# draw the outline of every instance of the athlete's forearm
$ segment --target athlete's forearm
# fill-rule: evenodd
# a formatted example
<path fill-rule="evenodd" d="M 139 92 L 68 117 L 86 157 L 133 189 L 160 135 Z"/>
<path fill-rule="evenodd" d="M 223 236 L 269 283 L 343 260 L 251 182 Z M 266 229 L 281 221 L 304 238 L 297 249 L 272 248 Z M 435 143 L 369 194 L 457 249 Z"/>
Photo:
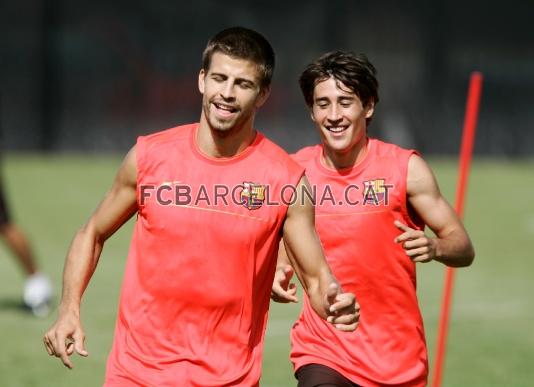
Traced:
<path fill-rule="evenodd" d="M 326 304 L 328 286 L 333 283 L 338 283 L 328 267 L 325 261 L 324 267 L 320 269 L 317 276 L 310 280 L 309 285 L 306 291 L 312 307 L 316 313 L 320 316 L 325 319 L 328 317 L 327 302 Z"/>
<path fill-rule="evenodd" d="M 322 317 L 326 319 L 327 315 L 326 304 L 326 295 L 328 287 L 332 282 L 337 282 L 333 276 L 329 267 L 322 253 L 321 245 L 312 227 L 310 235 L 306 235 L 306 229 L 302 229 L 299 237 L 293 240 L 291 237 L 284 238 L 285 243 L 284 256 L 279 255 L 277 265 L 279 265 L 287 260 L 293 267 L 301 285 L 306 293 L 314 310 Z"/>
<path fill-rule="evenodd" d="M 277 263 L 283 262 L 287 259 L 293 267 L 302 286 L 306 293 L 317 291 L 320 287 L 322 277 L 325 271 L 328 275 L 331 273 L 323 255 L 321 245 L 313 227 L 306 223 L 296 225 L 291 221 L 287 220 L 286 225 L 284 238 L 285 254 L 285 258 L 279 254 L 279 260 Z"/>
<path fill-rule="evenodd" d="M 93 228 L 89 224 L 78 232 L 74 238 L 67 255 L 63 275 L 63 288 L 60 307 L 60 313 L 65 312 L 70 312 L 79 315 L 80 305 L 82 296 L 96 268 L 103 246 L 103 241 L 97 235 Z"/>
<path fill-rule="evenodd" d="M 307 294 L 314 310 L 322 317 L 326 319 L 328 315 L 328 308 L 327 295 L 330 284 L 336 281 L 326 261 L 318 234 L 315 229 L 315 217 L 314 206 L 309 197 L 303 194 L 303 187 L 310 189 L 306 178 L 303 176 L 295 192 L 296 197 L 293 204 L 288 209 L 283 231 L 283 240 L 287 254 L 303 288 Z"/>
<path fill-rule="evenodd" d="M 279 247 L 277 261 L 277 266 L 276 264 L 277 269 L 286 267 L 288 265 L 292 266 L 290 259 L 286 250 L 283 238 L 280 240 Z"/>
<path fill-rule="evenodd" d="M 466 232 L 462 230 L 456 230 L 447 235 L 434 238 L 433 241 L 435 244 L 435 255 L 434 260 L 435 260 L 451 267 L 460 267 L 469 266 L 473 261 L 475 254 L 473 246 Z"/>

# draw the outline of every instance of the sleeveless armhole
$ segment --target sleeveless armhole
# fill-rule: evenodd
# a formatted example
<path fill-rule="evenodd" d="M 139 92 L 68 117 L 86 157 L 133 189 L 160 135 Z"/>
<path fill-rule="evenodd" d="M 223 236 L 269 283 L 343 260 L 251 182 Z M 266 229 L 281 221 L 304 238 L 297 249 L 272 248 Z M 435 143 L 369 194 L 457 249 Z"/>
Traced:
<path fill-rule="evenodd" d="M 408 199 L 407 186 L 408 167 L 409 161 L 412 156 L 416 155 L 421 157 L 420 153 L 415 150 L 406 150 L 401 155 L 401 164 L 404 168 L 402 181 L 403 185 L 404 199 L 402 202 L 402 213 L 404 218 L 410 227 L 415 228 L 420 230 L 424 230 L 425 226 L 424 222 L 411 206 Z"/>
<path fill-rule="evenodd" d="M 291 158 L 290 158 L 288 163 L 286 163 L 287 172 L 288 174 L 288 178 L 289 184 L 296 188 L 305 174 L 305 168 L 296 162 Z M 285 206 L 285 210 L 284 217 L 290 205 L 286 204 Z"/>
<path fill-rule="evenodd" d="M 297 187 L 300 181 L 305 174 L 305 168 L 294 159 L 294 154 L 290 154 L 287 161 L 285 165 L 287 176 L 286 182 L 287 180 L 292 187 Z M 284 207 L 282 214 L 282 218 L 281 222 L 282 226 L 280 227 L 279 232 L 281 238 L 283 234 L 283 224 L 287 215 L 288 210 L 290 205 L 285 202 Z"/>
<path fill-rule="evenodd" d="M 138 211 L 141 211 L 142 207 L 143 207 L 140 200 L 140 187 L 141 183 L 144 179 L 144 173 L 145 171 L 143 167 L 144 163 L 145 154 L 146 140 L 144 136 L 138 136 L 136 144 L 136 158 L 137 168 L 136 191 L 136 199 L 138 207 Z"/>

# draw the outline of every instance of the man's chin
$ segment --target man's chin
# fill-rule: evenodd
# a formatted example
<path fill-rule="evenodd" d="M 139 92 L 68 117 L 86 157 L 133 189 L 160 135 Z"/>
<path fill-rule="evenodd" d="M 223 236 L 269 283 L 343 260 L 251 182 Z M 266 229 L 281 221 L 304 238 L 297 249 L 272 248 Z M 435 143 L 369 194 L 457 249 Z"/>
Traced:
<path fill-rule="evenodd" d="M 233 122 L 224 122 L 217 121 L 209 123 L 212 130 L 213 131 L 220 135 L 225 135 L 231 132 L 234 127 L 235 127 L 235 123 Z"/>
<path fill-rule="evenodd" d="M 228 135 L 232 133 L 239 132 L 247 125 L 247 119 L 242 116 L 240 118 L 236 117 L 236 119 L 226 120 L 222 120 L 217 117 L 211 117 L 208 121 L 213 132 L 217 133 L 220 136 Z"/>
<path fill-rule="evenodd" d="M 326 148 L 328 148 L 331 152 L 338 153 L 345 153 L 349 151 L 350 151 L 350 145 L 342 142 L 328 142 L 324 144 Z"/>

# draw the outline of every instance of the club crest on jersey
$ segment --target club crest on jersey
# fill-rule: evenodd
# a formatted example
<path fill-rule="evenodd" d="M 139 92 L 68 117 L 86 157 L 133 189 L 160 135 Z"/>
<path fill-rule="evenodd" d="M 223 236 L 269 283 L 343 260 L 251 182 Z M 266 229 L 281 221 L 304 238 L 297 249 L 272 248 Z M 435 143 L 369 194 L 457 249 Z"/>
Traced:
<path fill-rule="evenodd" d="M 249 210 L 253 210 L 257 209 L 261 207 L 265 199 L 265 193 L 266 187 L 265 185 L 249 182 L 243 182 L 243 189 L 240 194 L 241 204 Z"/>
<path fill-rule="evenodd" d="M 364 186 L 363 195 L 363 205 L 373 205 L 377 206 L 381 204 L 385 205 L 389 205 L 389 197 L 390 189 L 393 188 L 393 184 L 387 184 L 384 178 L 379 179 L 375 179 L 366 181 L 363 182 Z"/>

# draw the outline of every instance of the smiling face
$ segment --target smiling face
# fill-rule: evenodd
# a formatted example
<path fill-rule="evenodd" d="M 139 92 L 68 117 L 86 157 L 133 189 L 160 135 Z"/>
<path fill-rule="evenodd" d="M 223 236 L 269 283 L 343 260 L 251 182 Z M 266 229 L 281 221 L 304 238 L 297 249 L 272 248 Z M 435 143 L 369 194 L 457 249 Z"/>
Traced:
<path fill-rule="evenodd" d="M 209 68 L 201 70 L 199 76 L 199 90 L 203 94 L 201 122 L 209 125 L 210 129 L 220 136 L 224 136 L 245 130 L 251 130 L 256 109 L 264 103 L 268 95 L 268 90 L 262 90 L 260 86 L 260 76 L 257 65 L 249 60 L 235 58 L 215 51 L 212 57 Z"/>
<path fill-rule="evenodd" d="M 371 101 L 366 107 L 362 106 L 360 98 L 342 83 L 331 77 L 317 83 L 314 88 L 311 112 L 312 119 L 316 124 L 321 134 L 327 164 L 333 167 L 342 168 L 347 167 L 357 161 L 359 155 L 363 153 L 366 143 L 366 119 L 370 118 L 374 111 L 374 105 Z"/>

